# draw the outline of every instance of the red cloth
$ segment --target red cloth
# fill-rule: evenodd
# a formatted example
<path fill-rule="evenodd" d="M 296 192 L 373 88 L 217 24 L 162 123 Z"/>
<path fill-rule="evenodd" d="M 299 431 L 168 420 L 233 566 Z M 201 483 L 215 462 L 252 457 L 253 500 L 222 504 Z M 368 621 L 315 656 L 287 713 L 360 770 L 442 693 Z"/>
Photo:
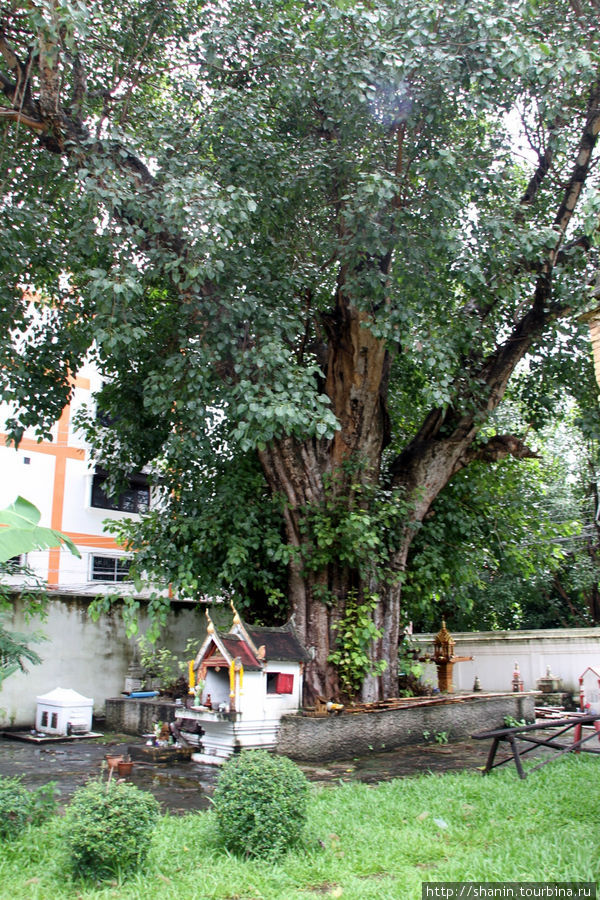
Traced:
<path fill-rule="evenodd" d="M 281 673 L 277 673 L 275 688 L 275 692 L 279 694 L 289 694 L 293 693 L 293 674 Z"/>

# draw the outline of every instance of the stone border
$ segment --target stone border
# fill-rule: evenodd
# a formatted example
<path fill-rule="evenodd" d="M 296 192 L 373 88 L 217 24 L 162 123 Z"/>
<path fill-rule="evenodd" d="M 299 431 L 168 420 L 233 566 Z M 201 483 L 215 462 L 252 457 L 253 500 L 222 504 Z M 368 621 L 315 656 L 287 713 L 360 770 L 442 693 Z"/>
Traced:
<path fill-rule="evenodd" d="M 435 741 L 435 735 L 445 735 L 448 741 L 466 739 L 476 732 L 504 726 L 505 716 L 529 722 L 535 721 L 535 702 L 533 693 L 506 693 L 461 699 L 455 696 L 450 702 L 430 705 L 417 705 L 398 709 L 373 711 L 320 718 L 297 715 L 287 715 L 282 718 L 277 743 L 277 752 L 302 761 L 319 761 L 350 758 L 374 752 L 393 750 L 405 745 L 422 743 L 426 740 Z"/>

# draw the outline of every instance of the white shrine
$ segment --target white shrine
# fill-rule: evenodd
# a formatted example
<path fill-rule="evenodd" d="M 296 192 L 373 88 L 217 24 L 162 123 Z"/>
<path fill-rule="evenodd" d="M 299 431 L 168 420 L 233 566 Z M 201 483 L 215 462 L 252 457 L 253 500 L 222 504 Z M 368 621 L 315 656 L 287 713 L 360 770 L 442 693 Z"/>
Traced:
<path fill-rule="evenodd" d="M 592 714 L 600 715 L 600 670 L 589 665 L 579 677 L 580 695 L 580 709 L 585 712 Z"/>
<path fill-rule="evenodd" d="M 240 749 L 274 749 L 282 715 L 298 711 L 302 697 L 304 664 L 310 659 L 307 651 L 300 643 L 291 622 L 281 627 L 262 627 L 246 625 L 232 605 L 234 616 L 228 633 L 219 633 L 207 612 L 208 623 L 207 636 L 190 668 L 190 692 L 195 691 L 196 705 L 175 712 L 178 720 L 193 719 L 202 729 L 200 750 L 191 757 L 198 762 L 218 764 Z"/>
<path fill-rule="evenodd" d="M 37 697 L 37 705 L 35 730 L 43 734 L 68 736 L 72 734 L 84 734 L 90 732 L 92 727 L 93 699 L 85 697 L 74 690 L 58 687 L 48 693 Z"/>

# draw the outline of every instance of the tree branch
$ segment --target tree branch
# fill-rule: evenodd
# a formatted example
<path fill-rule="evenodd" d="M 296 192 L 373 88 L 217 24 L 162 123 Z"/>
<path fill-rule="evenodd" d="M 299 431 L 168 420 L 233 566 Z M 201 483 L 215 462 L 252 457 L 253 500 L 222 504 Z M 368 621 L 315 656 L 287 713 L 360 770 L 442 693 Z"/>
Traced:
<path fill-rule="evenodd" d="M 449 407 L 444 415 L 440 409 L 430 412 L 416 435 L 404 450 L 390 465 L 390 474 L 394 485 L 404 485 L 411 491 L 418 485 L 426 485 L 426 490 L 416 503 L 418 510 L 417 517 L 425 515 L 439 493 L 454 474 L 474 459 L 481 457 L 482 448 L 473 447 L 483 420 L 498 406 L 517 363 L 522 359 L 551 320 L 566 312 L 566 304 L 552 303 L 552 275 L 554 267 L 559 260 L 565 234 L 570 223 L 590 168 L 591 158 L 600 130 L 600 79 L 590 91 L 586 118 L 571 176 L 566 186 L 554 220 L 556 241 L 540 264 L 535 286 L 528 307 L 505 340 L 485 358 L 472 361 L 467 374 L 472 386 L 460 396 L 461 409 Z M 519 452 L 519 446 L 510 442 L 502 446 L 497 440 L 484 452 L 512 454 L 510 447 Z M 464 371 L 455 382 L 457 396 L 460 382 L 464 383 Z M 529 271 L 525 261 L 520 272 Z"/>
<path fill-rule="evenodd" d="M 563 195 L 563 199 L 554 220 L 554 224 L 557 231 L 557 240 L 555 246 L 549 254 L 547 262 L 548 273 L 555 263 L 567 228 L 571 220 L 578 201 L 590 167 L 592 153 L 595 147 L 600 129 L 600 78 L 595 84 L 589 98 L 586 121 L 580 141 L 573 171 Z"/>
<path fill-rule="evenodd" d="M 0 108 L 0 120 L 13 121 L 22 124 L 31 129 L 39 133 L 45 132 L 46 128 L 43 122 L 32 118 L 16 109 Z"/>
<path fill-rule="evenodd" d="M 530 448 L 517 436 L 508 434 L 492 436 L 484 445 L 473 445 L 462 458 L 461 468 L 476 460 L 487 462 L 498 462 L 510 456 L 516 459 L 531 459 L 541 457 L 538 453 Z"/>

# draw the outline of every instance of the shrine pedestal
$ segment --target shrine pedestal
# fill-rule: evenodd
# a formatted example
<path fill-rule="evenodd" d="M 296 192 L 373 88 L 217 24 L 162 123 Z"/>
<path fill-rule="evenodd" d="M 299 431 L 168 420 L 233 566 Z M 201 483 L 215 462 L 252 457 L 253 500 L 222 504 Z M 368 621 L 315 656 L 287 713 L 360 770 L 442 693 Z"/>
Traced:
<path fill-rule="evenodd" d="M 436 666 L 438 679 L 438 688 L 441 693 L 454 693 L 453 676 L 453 666 L 459 662 L 472 660 L 474 657 L 454 657 L 450 660 L 446 661 L 433 660 Z"/>

